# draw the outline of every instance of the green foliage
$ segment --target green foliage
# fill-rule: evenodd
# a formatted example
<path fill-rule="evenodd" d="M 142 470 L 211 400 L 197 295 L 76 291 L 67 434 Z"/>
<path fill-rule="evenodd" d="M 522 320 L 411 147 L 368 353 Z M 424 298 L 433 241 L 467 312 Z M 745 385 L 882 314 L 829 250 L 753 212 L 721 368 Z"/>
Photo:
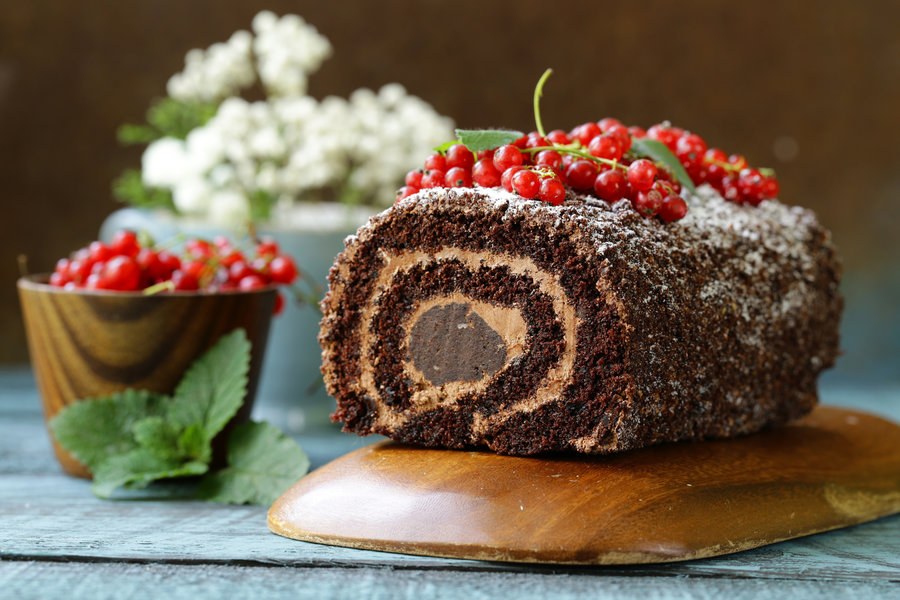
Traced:
<path fill-rule="evenodd" d="M 271 210 L 275 203 L 276 199 L 275 195 L 265 190 L 258 189 L 249 194 L 250 217 L 253 222 L 257 222 L 266 220 L 270 217 Z"/>
<path fill-rule="evenodd" d="M 671 152 L 667 146 L 659 141 L 647 138 L 633 138 L 631 152 L 640 157 L 645 157 L 657 162 L 663 163 L 673 174 L 679 183 L 691 192 L 695 192 L 696 188 L 693 182 L 676 156 Z"/>
<path fill-rule="evenodd" d="M 162 208 L 177 213 L 170 190 L 145 186 L 142 180 L 140 171 L 135 169 L 127 169 L 112 183 L 112 190 L 114 195 L 119 201 L 143 208 Z"/>
<path fill-rule="evenodd" d="M 208 472 L 212 453 L 211 442 L 237 412 L 246 396 L 251 347 L 244 331 L 239 329 L 224 336 L 188 368 L 172 397 L 143 390 L 129 390 L 102 398 L 79 401 L 65 408 L 50 421 L 51 430 L 58 443 L 89 468 L 94 476 L 93 490 L 98 497 L 108 498 L 118 487 L 141 488 L 156 480 L 201 475 Z M 269 503 L 309 469 L 308 459 L 295 442 L 270 425 L 249 423 L 236 428 L 229 441 L 229 467 L 207 477 L 201 485 L 201 496 L 217 502 Z"/>
<path fill-rule="evenodd" d="M 518 131 L 504 130 L 469 130 L 457 129 L 456 133 L 460 141 L 473 152 L 495 149 L 503 145 L 510 144 L 522 137 L 524 133 Z"/>
<path fill-rule="evenodd" d="M 166 396 L 143 390 L 128 390 L 107 397 L 81 401 L 67 406 L 50 421 L 50 427 L 55 439 L 79 461 L 93 471 L 108 456 L 122 454 L 137 448 L 139 444 L 131 433 L 135 424 L 147 418 L 165 414 Z"/>
<path fill-rule="evenodd" d="M 119 128 L 117 135 L 120 142 L 127 145 L 142 144 L 147 144 L 163 137 L 171 137 L 184 140 L 192 130 L 203 125 L 213 117 L 218 109 L 218 105 L 214 103 L 193 103 L 181 101 L 170 97 L 165 97 L 154 102 L 146 114 L 147 124 L 126 124 Z"/>
<path fill-rule="evenodd" d="M 235 428 L 229 439 L 228 454 L 229 466 L 221 471 L 209 474 L 202 480 L 197 494 L 205 500 L 223 503 L 268 505 L 309 470 L 309 461 L 302 449 L 290 438 L 277 429 L 266 423 L 248 423 Z"/>
<path fill-rule="evenodd" d="M 203 125 L 215 115 L 219 105 L 212 103 L 194 103 L 179 101 L 168 96 L 153 103 L 146 115 L 147 124 L 125 124 L 118 129 L 117 138 L 123 145 L 140 145 L 147 144 L 164 137 L 185 139 L 191 130 Z M 127 169 L 112 184 L 113 195 L 120 201 L 141 208 L 160 208 L 177 213 L 170 190 L 145 186 L 142 180 L 140 171 L 135 169 Z"/>
<path fill-rule="evenodd" d="M 242 328 L 221 337 L 217 344 L 194 362 L 188 369 L 176 388 L 172 404 L 167 416 L 169 422 L 183 429 L 198 424 L 207 440 L 211 441 L 236 413 L 242 404 L 246 393 L 250 359 L 250 344 Z"/>

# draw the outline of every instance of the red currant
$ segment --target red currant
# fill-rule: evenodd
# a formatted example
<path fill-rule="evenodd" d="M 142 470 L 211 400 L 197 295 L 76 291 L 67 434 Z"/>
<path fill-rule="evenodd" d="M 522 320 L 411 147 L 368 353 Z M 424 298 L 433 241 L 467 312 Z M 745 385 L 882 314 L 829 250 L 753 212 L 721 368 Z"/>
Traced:
<path fill-rule="evenodd" d="M 212 256 L 214 252 L 211 244 L 205 240 L 197 239 L 190 239 L 185 244 L 185 250 L 188 255 L 196 259 L 205 260 Z"/>
<path fill-rule="evenodd" d="M 592 139 L 589 145 L 588 150 L 591 155 L 608 160 L 617 160 L 622 157 L 624 152 L 619 141 L 616 137 L 604 134 Z"/>
<path fill-rule="evenodd" d="M 548 168 L 554 171 L 558 171 L 562 165 L 562 158 L 558 151 L 551 150 L 544 150 L 537 153 L 535 157 L 535 165 Z"/>
<path fill-rule="evenodd" d="M 558 179 L 551 177 L 542 179 L 538 195 L 539 199 L 555 206 L 562 204 L 565 199 L 566 192 L 563 183 Z"/>
<path fill-rule="evenodd" d="M 443 187 L 445 182 L 445 172 L 441 170 L 427 170 L 422 179 L 422 189 L 428 189 L 432 188 Z"/>
<path fill-rule="evenodd" d="M 648 217 L 656 215 L 659 211 L 662 205 L 663 200 L 663 196 L 658 189 L 650 189 L 652 190 L 638 192 L 635 198 L 632 202 L 634 208 L 643 215 Z"/>
<path fill-rule="evenodd" d="M 689 133 L 681 136 L 677 141 L 675 153 L 681 162 L 692 164 L 701 162 L 707 150 L 707 144 L 698 134 Z"/>
<path fill-rule="evenodd" d="M 628 182 L 624 174 L 618 169 L 602 171 L 595 179 L 594 184 L 594 190 L 598 197 L 610 203 L 614 203 L 626 196 L 628 189 Z"/>
<path fill-rule="evenodd" d="M 530 148 L 545 147 L 550 145 L 549 141 L 545 137 L 541 136 L 536 132 L 532 132 L 528 137 L 528 140 L 526 144 L 526 148 Z"/>
<path fill-rule="evenodd" d="M 482 160 L 487 159 L 491 161 L 493 160 L 494 152 L 493 148 L 490 150 L 477 151 L 476 156 L 477 160 Z"/>
<path fill-rule="evenodd" d="M 276 241 L 268 236 L 260 239 L 259 243 L 256 246 L 256 253 L 260 256 L 274 256 L 280 254 L 280 249 Z"/>
<path fill-rule="evenodd" d="M 474 164 L 472 171 L 472 179 L 475 184 L 484 187 L 498 187 L 501 183 L 501 174 L 494 166 L 492 158 L 482 158 Z"/>
<path fill-rule="evenodd" d="M 426 170 L 435 170 L 446 171 L 447 167 L 447 163 L 446 158 L 442 155 L 437 153 L 428 157 L 425 162 L 424 166 Z"/>
<path fill-rule="evenodd" d="M 524 198 L 531 199 L 537 196 L 540 186 L 540 181 L 538 175 L 533 171 L 524 169 L 517 172 L 512 176 L 511 182 L 515 192 Z"/>
<path fill-rule="evenodd" d="M 514 191 L 513 190 L 512 177 L 519 171 L 524 168 L 520 166 L 514 166 L 510 167 L 503 172 L 501 176 L 501 183 L 504 189 L 510 192 Z"/>
<path fill-rule="evenodd" d="M 587 147 L 593 138 L 602 133 L 600 128 L 595 122 L 589 122 L 578 126 L 571 131 L 570 136 L 573 140 L 577 139 L 581 144 L 582 146 Z"/>
<path fill-rule="evenodd" d="M 657 124 L 650 127 L 647 131 L 647 137 L 659 141 L 667 146 L 670 150 L 674 151 L 678 140 L 682 133 L 680 129 L 671 127 L 667 127 L 661 124 Z"/>
<path fill-rule="evenodd" d="M 446 159 L 446 164 L 448 168 L 453 168 L 457 167 L 467 170 L 471 169 L 475 161 L 475 155 L 464 144 L 460 143 L 452 146 L 447 150 Z"/>
<path fill-rule="evenodd" d="M 106 245 L 99 241 L 93 241 L 88 247 L 88 254 L 90 262 L 93 263 L 102 262 L 107 260 L 113 256 L 112 250 Z"/>
<path fill-rule="evenodd" d="M 665 197 L 659 210 L 659 216 L 666 224 L 683 218 L 687 213 L 688 208 L 683 198 L 674 195 L 670 195 Z"/>
<path fill-rule="evenodd" d="M 546 135 L 547 140 L 553 144 L 564 145 L 569 144 L 571 141 L 569 136 L 564 130 L 557 129 L 550 132 Z"/>
<path fill-rule="evenodd" d="M 522 165 L 523 161 L 523 157 L 521 151 L 516 146 L 510 145 L 504 145 L 496 149 L 493 158 L 493 165 L 501 174 L 511 167 Z"/>
<path fill-rule="evenodd" d="M 617 119 L 612 117 L 607 117 L 602 119 L 597 123 L 603 132 L 607 132 L 611 127 L 616 126 L 622 126 L 622 122 Z"/>
<path fill-rule="evenodd" d="M 199 282 L 194 276 L 179 269 L 173 272 L 171 276 L 171 280 L 175 290 L 180 291 L 194 291 L 199 289 Z"/>
<path fill-rule="evenodd" d="M 117 232 L 113 237 L 109 247 L 114 254 L 127 256 L 135 258 L 140 250 L 137 236 L 133 231 L 125 230 Z"/>
<path fill-rule="evenodd" d="M 632 140 L 627 128 L 620 124 L 611 126 L 608 130 L 605 130 L 605 134 L 615 137 L 619 142 L 619 143 L 622 148 L 623 154 L 631 148 Z"/>
<path fill-rule="evenodd" d="M 266 280 L 257 274 L 252 274 L 244 277 L 238 282 L 238 289 L 245 291 L 250 291 L 263 288 L 267 285 Z"/>
<path fill-rule="evenodd" d="M 140 268 L 134 258 L 124 255 L 119 255 L 113 257 L 105 263 L 100 275 L 103 289 L 126 291 L 137 290 L 140 282 L 141 273 Z"/>
<path fill-rule="evenodd" d="M 407 185 L 402 187 L 397 191 L 396 196 L 396 201 L 399 201 L 408 197 L 418 192 L 420 189 Z"/>
<path fill-rule="evenodd" d="M 472 177 L 468 170 L 460 167 L 453 167 L 446 172 L 445 179 L 445 185 L 449 187 L 472 187 Z"/>
<path fill-rule="evenodd" d="M 405 179 L 405 185 L 419 189 L 421 186 L 423 176 L 423 172 L 420 168 L 407 172 Z"/>
<path fill-rule="evenodd" d="M 566 170 L 566 179 L 570 187 L 576 190 L 582 191 L 591 189 L 598 172 L 596 164 L 592 161 L 582 159 L 574 161 Z"/>
<path fill-rule="evenodd" d="M 285 302 L 283 294 L 279 290 L 276 294 L 273 310 L 273 314 L 277 315 L 281 314 L 284 310 L 285 306 Z"/>
<path fill-rule="evenodd" d="M 280 255 L 272 259 L 269 265 L 269 274 L 273 282 L 285 284 L 290 284 L 294 282 L 298 275 L 298 270 L 296 264 L 290 256 L 284 255 Z"/>
<path fill-rule="evenodd" d="M 777 197 L 779 192 L 779 184 L 777 180 L 773 177 L 765 177 L 763 184 L 763 196 L 767 199 L 773 199 Z"/>
<path fill-rule="evenodd" d="M 647 137 L 647 131 L 640 127 L 636 126 L 628 126 L 628 132 L 630 136 L 636 139 L 641 139 Z"/>
<path fill-rule="evenodd" d="M 650 190 L 657 176 L 657 168 L 652 162 L 646 159 L 638 159 L 631 164 L 628 168 L 627 177 L 630 184 L 635 191 L 640 192 L 644 192 Z"/>

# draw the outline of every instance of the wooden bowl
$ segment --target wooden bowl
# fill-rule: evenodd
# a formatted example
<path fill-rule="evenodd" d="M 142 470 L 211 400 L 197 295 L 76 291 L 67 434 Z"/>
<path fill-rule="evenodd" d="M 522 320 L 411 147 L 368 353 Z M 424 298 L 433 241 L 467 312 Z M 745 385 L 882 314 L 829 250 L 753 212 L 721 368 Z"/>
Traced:
<path fill-rule="evenodd" d="M 106 395 L 129 388 L 140 388 L 171 394 L 187 368 L 196 358 L 216 343 L 221 336 L 238 328 L 244 328 L 252 345 L 247 397 L 240 411 L 213 443 L 214 460 L 224 458 L 224 444 L 230 427 L 249 419 L 270 326 L 276 291 L 272 288 L 246 292 L 185 292 L 146 296 L 139 292 L 117 292 L 64 289 L 48 285 L 48 275 L 19 278 L 18 285 L 30 354 L 47 422 L 65 406 L 83 399 Z M 66 473 L 81 477 L 90 477 L 89 471 L 56 443 L 50 433 L 56 455 Z"/>

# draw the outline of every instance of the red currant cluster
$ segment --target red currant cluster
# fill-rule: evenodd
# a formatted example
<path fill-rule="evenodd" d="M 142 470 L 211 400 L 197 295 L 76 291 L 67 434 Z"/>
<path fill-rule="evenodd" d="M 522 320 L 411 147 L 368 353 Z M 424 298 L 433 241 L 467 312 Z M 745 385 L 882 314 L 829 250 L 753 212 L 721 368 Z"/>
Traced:
<path fill-rule="evenodd" d="M 681 195 L 682 186 L 668 166 L 641 157 L 632 150 L 633 141 L 644 137 L 663 143 L 681 163 L 695 184 L 710 183 L 727 199 L 757 205 L 764 199 L 775 197 L 779 188 L 775 179 L 747 166 L 746 159 L 738 156 L 727 157 L 720 150 L 707 148 L 705 141 L 698 135 L 663 124 L 655 125 L 646 131 L 637 127 L 627 127 L 613 117 L 581 124 L 569 132 L 554 130 L 544 136 L 535 131 L 507 145 L 474 153 L 461 143 L 450 146 L 445 153 L 436 153 L 425 160 L 425 169 L 410 171 L 397 195 L 398 200 L 428 188 L 439 187 L 502 187 L 527 199 L 538 199 L 558 206 L 565 200 L 566 188 L 583 193 L 592 193 L 611 204 L 627 198 L 636 210 L 648 217 L 658 217 L 665 222 L 677 221 L 686 215 L 688 207 Z"/>
<path fill-rule="evenodd" d="M 649 128 L 644 135 L 665 144 L 679 160 L 696 186 L 706 182 L 713 187 L 727 200 L 757 206 L 764 200 L 776 198 L 779 191 L 779 184 L 770 170 L 750 168 L 746 158 L 740 155 L 729 155 L 717 148 L 709 148 L 705 140 L 699 135 L 665 124 L 658 124 Z M 643 133 L 638 129 L 632 133 L 638 138 Z"/>
<path fill-rule="evenodd" d="M 243 252 L 224 237 L 218 237 L 212 242 L 200 239 L 188 239 L 181 255 L 149 246 L 142 247 L 136 234 L 131 231 L 119 231 L 108 245 L 97 241 L 58 261 L 49 281 L 51 285 L 68 289 L 163 292 L 170 291 L 250 291 L 273 285 L 292 284 L 298 277 L 299 271 L 294 261 L 289 255 L 281 253 L 276 241 L 265 238 L 255 243 L 252 254 Z M 284 298 L 279 291 L 276 300 L 275 313 L 280 313 L 284 305 Z"/>

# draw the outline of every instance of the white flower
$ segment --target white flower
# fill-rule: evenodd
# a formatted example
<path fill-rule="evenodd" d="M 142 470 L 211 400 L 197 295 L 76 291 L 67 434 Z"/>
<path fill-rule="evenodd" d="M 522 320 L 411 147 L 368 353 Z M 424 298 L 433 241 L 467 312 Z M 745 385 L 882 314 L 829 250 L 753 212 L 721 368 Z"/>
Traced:
<path fill-rule="evenodd" d="M 253 48 L 257 58 L 257 67 L 260 79 L 271 95 L 301 95 L 305 93 L 308 75 L 317 70 L 323 61 L 331 54 L 332 48 L 328 39 L 297 15 L 286 15 L 279 20 L 271 13 L 265 11 L 257 15 L 253 22 L 253 29 L 257 35 L 254 41 Z"/>
<path fill-rule="evenodd" d="M 288 204 L 316 198 L 339 198 L 348 193 L 361 196 L 366 202 L 390 203 L 406 172 L 418 165 L 434 146 L 453 138 L 453 123 L 419 98 L 408 94 L 403 86 L 392 82 L 379 90 L 357 89 L 347 99 L 331 96 L 319 101 L 305 94 L 307 78 L 332 51 L 329 41 L 297 15 L 279 17 L 266 10 L 255 15 L 251 32 L 238 31 L 226 42 L 186 53 L 184 70 L 169 80 L 170 95 L 188 101 L 208 101 L 218 103 L 217 113 L 204 125 L 191 131 L 184 141 L 166 137 L 149 145 L 143 156 L 143 179 L 146 184 L 171 190 L 177 211 L 229 225 L 247 221 L 251 213 L 249 199 L 255 191 L 264 191 L 276 198 L 281 211 Z M 248 102 L 236 94 L 258 80 L 268 95 L 265 101 Z"/>
<path fill-rule="evenodd" d="M 174 138 L 165 137 L 150 143 L 143 153 L 142 160 L 142 180 L 147 186 L 167 188 L 171 187 L 179 182 L 189 170 L 186 151 L 183 142 Z"/>
<path fill-rule="evenodd" d="M 215 191 L 209 199 L 209 207 L 208 216 L 211 222 L 220 225 L 231 227 L 243 225 L 250 219 L 250 207 L 246 195 L 236 190 L 230 189 Z"/>
<path fill-rule="evenodd" d="M 190 178 L 180 181 L 173 189 L 173 200 L 176 207 L 180 212 L 190 215 L 200 215 L 206 213 L 209 207 L 210 198 L 212 194 L 212 190 L 208 183 L 202 178 Z"/>
<path fill-rule="evenodd" d="M 167 85 L 168 94 L 176 99 L 188 102 L 216 102 L 253 84 L 256 78 L 251 55 L 252 37 L 246 30 L 234 33 L 227 43 L 216 43 L 205 51 L 195 49 L 188 52 L 185 57 L 185 69 L 171 77 Z"/>

